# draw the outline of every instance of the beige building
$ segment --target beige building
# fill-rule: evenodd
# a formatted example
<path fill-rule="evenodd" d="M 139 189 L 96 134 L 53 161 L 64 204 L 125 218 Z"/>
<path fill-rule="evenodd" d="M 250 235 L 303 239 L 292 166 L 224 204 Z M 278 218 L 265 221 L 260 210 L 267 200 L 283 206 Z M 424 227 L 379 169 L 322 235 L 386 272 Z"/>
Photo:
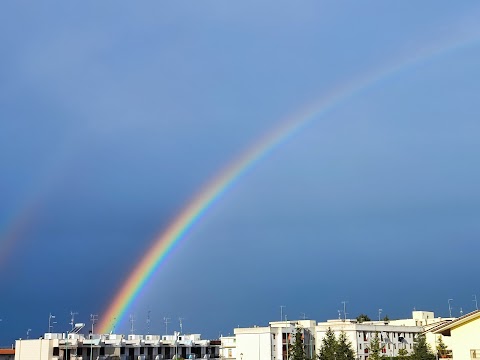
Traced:
<path fill-rule="evenodd" d="M 453 360 L 461 360 L 480 359 L 480 310 L 477 310 L 452 321 L 450 321 L 432 330 L 432 333 L 436 335 L 442 335 L 445 343 L 448 340 L 449 347 L 452 351 Z"/>

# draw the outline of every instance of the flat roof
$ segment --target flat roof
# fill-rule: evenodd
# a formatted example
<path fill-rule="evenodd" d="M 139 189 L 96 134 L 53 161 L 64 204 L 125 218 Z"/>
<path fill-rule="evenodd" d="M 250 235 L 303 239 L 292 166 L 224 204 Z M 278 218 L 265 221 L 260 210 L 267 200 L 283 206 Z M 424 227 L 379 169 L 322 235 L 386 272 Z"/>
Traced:
<path fill-rule="evenodd" d="M 15 355 L 15 349 L 0 349 L 0 355 Z"/>

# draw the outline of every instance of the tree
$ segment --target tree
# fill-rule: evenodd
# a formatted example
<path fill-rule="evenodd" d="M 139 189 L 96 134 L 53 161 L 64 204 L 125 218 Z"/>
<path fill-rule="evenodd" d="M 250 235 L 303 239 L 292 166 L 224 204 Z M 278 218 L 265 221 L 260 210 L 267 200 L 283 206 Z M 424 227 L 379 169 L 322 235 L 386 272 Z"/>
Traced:
<path fill-rule="evenodd" d="M 443 342 L 443 339 L 441 335 L 439 335 L 438 340 L 437 346 L 436 347 L 437 353 L 439 358 L 447 358 L 449 352 L 448 349 L 447 345 Z"/>
<path fill-rule="evenodd" d="M 413 347 L 413 351 L 410 357 L 411 359 L 412 360 L 435 360 L 435 356 L 432 352 L 429 346 L 426 342 L 426 336 L 423 334 L 417 334 L 415 337 Z"/>
<path fill-rule="evenodd" d="M 407 359 L 408 357 L 408 351 L 404 348 L 400 348 L 398 351 L 398 359 Z"/>
<path fill-rule="evenodd" d="M 390 319 L 387 314 L 383 319 L 384 322 L 386 322 L 390 321 Z"/>
<path fill-rule="evenodd" d="M 355 353 L 352 346 L 352 343 L 347 339 L 346 334 L 343 330 L 339 336 L 338 340 L 337 341 L 336 360 L 355 360 Z"/>
<path fill-rule="evenodd" d="M 303 342 L 303 332 L 302 328 L 298 327 L 297 326 L 296 330 L 294 342 L 293 344 L 289 344 L 289 360 L 306 360 L 310 359 L 306 356 L 305 349 Z"/>
<path fill-rule="evenodd" d="M 370 344 L 368 346 L 369 354 L 368 358 L 370 359 L 368 360 L 377 360 L 381 359 L 381 350 L 382 348 L 378 334 L 378 332 L 375 332 L 374 337 L 370 340 Z"/>
<path fill-rule="evenodd" d="M 331 328 L 328 328 L 325 334 L 325 336 L 322 340 L 322 344 L 319 350 L 318 360 L 335 360 L 336 354 L 338 347 L 338 343 L 334 333 Z"/>
<path fill-rule="evenodd" d="M 371 321 L 371 320 L 368 316 L 368 315 L 361 313 L 363 314 L 358 315 L 356 319 L 358 323 L 361 323 L 367 321 Z"/>

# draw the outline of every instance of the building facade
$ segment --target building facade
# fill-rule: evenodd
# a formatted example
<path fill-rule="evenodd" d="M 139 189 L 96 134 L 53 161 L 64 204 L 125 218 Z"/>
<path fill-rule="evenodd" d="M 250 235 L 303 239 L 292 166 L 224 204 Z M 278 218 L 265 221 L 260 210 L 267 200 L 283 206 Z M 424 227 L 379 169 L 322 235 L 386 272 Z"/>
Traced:
<path fill-rule="evenodd" d="M 42 339 L 16 340 L 15 360 L 86 360 L 90 359 L 103 360 L 149 360 L 186 359 L 219 359 L 220 341 L 202 340 L 199 334 L 184 335 L 177 333 L 173 335 L 162 336 L 158 335 L 130 335 L 126 336 L 117 334 L 91 334 L 87 337 L 80 334 L 66 334 L 46 333 Z"/>
<path fill-rule="evenodd" d="M 297 321 L 288 321 L 270 322 L 268 326 L 262 327 L 256 326 L 248 328 L 238 328 L 234 329 L 236 340 L 236 352 L 237 360 L 251 360 L 255 359 L 284 360 L 288 360 L 288 345 L 293 343 L 297 328 L 301 328 L 302 337 L 307 355 L 312 357 L 315 353 L 315 341 L 314 337 L 315 321 L 309 320 L 301 320 Z"/>
<path fill-rule="evenodd" d="M 449 339 L 449 349 L 452 351 L 448 355 L 452 356 L 454 360 L 461 360 L 480 359 L 480 310 L 477 310 L 444 324 L 430 331 L 437 336 L 442 336 L 445 343 Z"/>

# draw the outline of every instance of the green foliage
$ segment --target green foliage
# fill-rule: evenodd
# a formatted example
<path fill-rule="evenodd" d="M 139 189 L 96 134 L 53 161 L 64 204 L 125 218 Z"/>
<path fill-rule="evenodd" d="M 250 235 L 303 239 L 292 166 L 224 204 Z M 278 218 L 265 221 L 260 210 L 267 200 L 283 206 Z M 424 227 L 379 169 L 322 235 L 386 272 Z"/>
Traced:
<path fill-rule="evenodd" d="M 296 330 L 294 342 L 293 344 L 289 344 L 289 360 L 308 360 L 307 354 L 305 353 L 305 349 L 303 341 L 303 332 L 301 328 L 297 326 Z"/>
<path fill-rule="evenodd" d="M 371 321 L 371 320 L 368 316 L 368 315 L 361 313 L 363 314 L 358 315 L 356 319 L 358 323 L 361 323 L 367 321 Z"/>
<path fill-rule="evenodd" d="M 447 345 L 443 342 L 443 339 L 441 335 L 439 335 L 437 344 L 436 348 L 437 352 L 439 358 L 446 358 L 449 353 Z"/>
<path fill-rule="evenodd" d="M 377 360 L 381 359 L 381 350 L 382 348 L 378 334 L 378 332 L 375 332 L 374 336 L 370 340 L 368 347 L 369 353 L 369 357 L 368 355 L 369 360 Z"/>
<path fill-rule="evenodd" d="M 319 350 L 318 360 L 335 360 L 336 358 L 336 354 L 338 347 L 338 343 L 334 333 L 330 327 L 326 332 L 325 336 L 322 340 L 322 344 Z"/>
<path fill-rule="evenodd" d="M 410 357 L 411 360 L 435 360 L 435 356 L 432 352 L 429 346 L 426 342 L 426 338 L 425 335 L 421 334 L 417 334 L 414 340 L 413 349 L 413 351 Z"/>
<path fill-rule="evenodd" d="M 390 319 L 387 314 L 383 319 L 384 322 L 386 322 L 390 321 Z"/>
<path fill-rule="evenodd" d="M 400 348 L 398 351 L 398 357 L 396 358 L 401 359 L 407 359 L 408 357 L 408 351 L 404 348 Z"/>
<path fill-rule="evenodd" d="M 355 353 L 352 346 L 352 343 L 347 339 L 346 334 L 343 330 L 339 336 L 337 341 L 336 360 L 355 360 Z"/>

